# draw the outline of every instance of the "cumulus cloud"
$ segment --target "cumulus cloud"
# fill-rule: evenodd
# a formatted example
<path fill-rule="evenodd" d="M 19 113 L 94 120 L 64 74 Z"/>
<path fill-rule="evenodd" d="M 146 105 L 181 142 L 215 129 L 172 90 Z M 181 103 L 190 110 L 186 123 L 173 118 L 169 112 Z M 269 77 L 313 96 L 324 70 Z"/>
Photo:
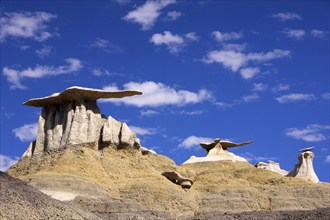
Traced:
<path fill-rule="evenodd" d="M 19 160 L 19 157 L 5 156 L 7 155 L 0 154 L 0 171 L 4 172 L 8 170 L 8 168 L 9 168 Z"/>
<path fill-rule="evenodd" d="M 325 159 L 326 164 L 327 163 L 330 163 L 330 155 L 327 155 Z"/>
<path fill-rule="evenodd" d="M 286 28 L 281 32 L 284 34 L 288 37 L 293 39 L 295 40 L 299 40 L 303 39 L 306 33 L 304 30 L 298 29 L 292 29 Z"/>
<path fill-rule="evenodd" d="M 167 14 L 167 20 L 174 21 L 181 17 L 182 15 L 183 17 L 183 13 L 178 11 L 169 11 Z"/>
<path fill-rule="evenodd" d="M 267 52 L 251 53 L 245 53 L 233 50 L 215 50 L 208 52 L 207 56 L 202 59 L 205 63 L 209 64 L 214 63 L 220 63 L 226 68 L 230 69 L 231 71 L 236 72 L 242 67 L 246 66 L 250 62 L 263 62 L 279 58 L 288 57 L 291 51 L 287 50 L 273 49 L 275 50 Z M 252 77 L 256 74 L 256 68 L 255 70 L 245 73 L 245 75 L 243 71 L 242 77 L 248 79 Z"/>
<path fill-rule="evenodd" d="M 329 32 L 330 31 L 325 31 L 317 29 L 314 29 L 310 31 L 311 36 L 317 38 L 322 39 L 324 40 L 328 38 Z"/>
<path fill-rule="evenodd" d="M 263 83 L 253 83 L 253 86 L 252 91 L 257 92 L 262 91 L 266 91 L 264 90 L 268 89 L 268 85 Z"/>
<path fill-rule="evenodd" d="M 299 139 L 303 140 L 307 142 L 318 142 L 326 140 L 328 137 L 323 133 L 328 132 L 329 129 L 330 131 L 330 127 L 329 125 L 325 125 L 314 124 L 310 125 L 309 125 L 304 128 L 289 128 L 285 130 L 285 135 L 292 138 Z"/>
<path fill-rule="evenodd" d="M 33 123 L 31 124 L 26 124 L 20 127 L 13 129 L 13 131 L 16 137 L 20 139 L 22 141 L 31 141 L 35 139 L 37 134 L 38 127 L 38 123 Z"/>
<path fill-rule="evenodd" d="M 157 133 L 157 130 L 153 128 L 147 128 L 135 126 L 129 126 L 129 127 L 136 135 L 141 136 L 152 135 Z"/>
<path fill-rule="evenodd" d="M 21 81 L 22 80 L 26 78 L 42 78 L 48 76 L 53 76 L 70 73 L 75 72 L 79 70 L 83 67 L 80 60 L 73 58 L 69 58 L 64 61 L 68 64 L 67 65 L 53 66 L 38 65 L 37 64 L 35 68 L 30 68 L 30 67 L 24 70 L 16 70 L 9 67 L 3 67 L 2 71 L 7 80 L 11 85 L 10 86 L 11 89 L 26 89 L 27 87 L 22 84 Z"/>
<path fill-rule="evenodd" d="M 302 20 L 302 17 L 296 13 L 290 12 L 280 12 L 282 13 L 273 14 L 272 17 L 277 19 L 282 22 L 294 20 Z"/>
<path fill-rule="evenodd" d="M 97 48 L 102 50 L 108 53 L 111 53 L 122 52 L 122 49 L 119 47 L 111 43 L 108 40 L 100 38 L 96 38 L 95 41 L 91 42 L 89 46 L 89 48 Z"/>
<path fill-rule="evenodd" d="M 153 27 L 153 26 L 157 20 L 157 19 L 161 13 L 161 10 L 171 4 L 173 4 L 177 1 L 173 0 L 148 0 L 142 5 L 138 7 L 134 10 L 129 12 L 126 16 L 123 17 L 123 19 L 130 22 L 137 23 L 142 26 L 142 30 L 147 30 Z"/>
<path fill-rule="evenodd" d="M 150 42 L 157 46 L 165 45 L 169 51 L 169 52 L 173 53 L 177 53 L 181 51 L 183 47 L 187 44 L 187 41 L 194 41 L 198 40 L 198 36 L 193 32 L 188 33 L 182 36 L 177 34 L 173 34 L 169 31 L 164 31 L 162 35 L 162 33 L 159 33 L 153 34 L 150 40 Z"/>
<path fill-rule="evenodd" d="M 190 149 L 195 148 L 193 147 L 199 146 L 201 142 L 209 142 L 213 141 L 213 139 L 208 137 L 188 136 L 190 137 L 185 138 L 178 146 L 180 147 L 178 148 Z"/>
<path fill-rule="evenodd" d="M 323 93 L 322 96 L 323 99 L 330 100 L 330 93 Z"/>
<path fill-rule="evenodd" d="M 273 93 L 274 92 L 278 92 L 290 90 L 290 85 L 288 84 L 283 84 L 281 83 L 276 86 L 272 88 Z"/>
<path fill-rule="evenodd" d="M 302 101 L 310 101 L 315 99 L 315 96 L 313 94 L 299 93 L 293 93 L 285 95 L 275 98 L 275 100 L 282 104 L 286 103 L 290 103 Z"/>
<path fill-rule="evenodd" d="M 242 78 L 247 79 L 251 79 L 255 77 L 260 71 L 259 69 L 255 67 L 256 68 L 249 67 L 247 68 L 243 68 L 240 70 L 240 74 Z"/>
<path fill-rule="evenodd" d="M 125 5 L 130 3 L 132 1 L 130 0 L 114 0 L 120 5 Z"/>
<path fill-rule="evenodd" d="M 243 34 L 239 32 L 230 32 L 226 33 L 218 31 L 215 31 L 210 34 L 214 37 L 214 38 L 216 41 L 221 43 L 222 42 L 234 40 L 237 40 L 243 37 Z"/>
<path fill-rule="evenodd" d="M 240 154 L 238 155 L 244 158 L 250 162 L 258 162 L 263 161 L 274 160 L 278 159 L 275 157 L 271 157 L 257 156 L 249 152 L 245 152 L 247 153 Z"/>
<path fill-rule="evenodd" d="M 35 51 L 38 57 L 42 59 L 48 56 L 52 53 L 53 47 L 49 45 L 43 45 L 43 47 Z"/>
<path fill-rule="evenodd" d="M 259 95 L 257 94 L 250 94 L 252 95 L 247 95 L 242 97 L 242 101 L 246 103 L 254 102 L 260 99 Z"/>
<path fill-rule="evenodd" d="M 140 115 L 148 117 L 158 114 L 159 114 L 159 112 L 154 110 L 148 109 L 146 110 L 142 110 L 140 111 Z"/>
<path fill-rule="evenodd" d="M 209 100 L 212 96 L 211 92 L 205 89 L 201 89 L 197 92 L 193 92 L 186 90 L 176 90 L 173 88 L 164 84 L 151 81 L 144 82 L 130 82 L 123 85 L 124 90 L 135 90 L 143 92 L 142 96 L 127 97 L 123 99 L 111 99 L 103 100 L 103 102 L 111 102 L 120 104 L 120 103 L 133 106 L 140 107 L 144 107 L 146 106 L 151 107 L 155 107 L 169 105 L 181 105 L 194 104 Z M 113 91 L 120 90 L 115 85 L 111 85 L 103 88 L 106 90 Z"/>
<path fill-rule="evenodd" d="M 0 42 L 4 41 L 8 38 L 31 38 L 37 41 L 43 41 L 55 35 L 46 30 L 48 29 L 47 23 L 56 17 L 56 15 L 44 12 L 6 12 L 1 14 L 0 23 L 1 30 L 0 35 Z"/>

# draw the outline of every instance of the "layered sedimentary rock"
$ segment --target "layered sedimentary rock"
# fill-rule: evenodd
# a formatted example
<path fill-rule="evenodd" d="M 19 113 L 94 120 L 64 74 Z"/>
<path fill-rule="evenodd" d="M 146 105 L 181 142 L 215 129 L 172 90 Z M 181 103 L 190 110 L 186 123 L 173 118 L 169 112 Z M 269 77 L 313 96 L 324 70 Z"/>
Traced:
<path fill-rule="evenodd" d="M 66 148 L 71 146 L 80 145 L 96 149 L 100 149 L 110 146 L 120 148 L 125 148 L 130 147 L 138 149 L 141 147 L 138 139 L 125 123 L 121 123 L 110 116 L 108 119 L 101 115 L 100 110 L 97 105 L 96 100 L 102 98 L 122 98 L 128 96 L 139 95 L 143 93 L 136 91 L 124 91 L 112 92 L 101 90 L 79 87 L 71 87 L 61 92 L 42 98 L 31 99 L 23 104 L 36 107 L 42 107 L 42 112 L 39 118 L 37 136 L 36 140 L 32 142 L 23 156 L 29 156 L 41 153 L 45 151 Z"/>
<path fill-rule="evenodd" d="M 317 183 L 319 182 L 319 180 L 314 170 L 313 165 L 314 154 L 311 150 L 315 147 L 309 147 L 311 148 L 307 148 L 299 150 L 301 152 L 303 152 L 297 157 L 299 162 L 295 165 L 294 169 L 286 176 L 292 177 L 296 177 L 304 179 Z"/>
<path fill-rule="evenodd" d="M 197 157 L 193 156 L 188 159 L 188 160 L 184 162 L 184 164 L 191 163 L 203 162 L 222 161 L 243 162 L 248 162 L 247 160 L 228 151 L 228 148 L 238 147 L 246 145 L 251 143 L 252 141 L 245 142 L 239 143 L 235 143 L 217 138 L 213 142 L 207 143 L 200 143 L 201 147 L 205 149 L 207 153 L 206 157 Z"/>
<path fill-rule="evenodd" d="M 288 171 L 286 171 L 280 168 L 280 164 L 270 160 L 269 159 L 268 163 L 260 162 L 255 165 L 256 168 L 268 170 L 278 173 L 284 176 L 288 174 Z"/>

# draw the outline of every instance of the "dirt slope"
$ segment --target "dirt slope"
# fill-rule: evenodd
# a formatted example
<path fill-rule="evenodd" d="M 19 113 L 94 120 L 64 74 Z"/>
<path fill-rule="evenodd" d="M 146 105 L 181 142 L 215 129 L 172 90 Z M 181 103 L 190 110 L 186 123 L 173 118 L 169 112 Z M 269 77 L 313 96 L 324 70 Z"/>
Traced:
<path fill-rule="evenodd" d="M 315 184 L 295 178 L 283 177 L 279 174 L 264 170 L 258 169 L 246 163 L 218 162 L 189 164 L 177 167 L 174 162 L 165 156 L 151 154 L 143 155 L 134 150 L 117 150 L 106 148 L 102 151 L 78 147 L 50 153 L 40 156 L 36 155 L 31 158 L 23 158 L 8 171 L 9 174 L 27 182 L 38 189 L 52 191 L 59 193 L 70 193 L 75 195 L 74 199 L 65 203 L 70 204 L 75 204 L 103 218 L 116 218 L 123 219 L 133 217 L 139 219 L 147 219 L 208 218 L 217 213 L 235 213 L 255 211 L 292 210 L 311 210 L 321 208 L 330 208 L 330 185 L 323 183 Z M 176 171 L 194 181 L 192 188 L 188 190 L 174 184 L 161 175 L 162 171 Z"/>

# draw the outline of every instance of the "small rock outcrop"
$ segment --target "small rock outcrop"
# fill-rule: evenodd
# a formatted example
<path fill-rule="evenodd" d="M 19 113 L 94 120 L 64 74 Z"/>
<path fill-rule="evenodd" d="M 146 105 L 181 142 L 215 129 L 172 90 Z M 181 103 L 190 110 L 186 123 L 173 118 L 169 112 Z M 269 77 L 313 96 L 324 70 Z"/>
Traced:
<path fill-rule="evenodd" d="M 246 145 L 251 143 L 253 141 L 249 141 L 240 143 L 235 143 L 217 138 L 213 142 L 207 143 L 200 143 L 201 147 L 205 149 L 207 153 L 206 157 L 197 157 L 193 156 L 183 163 L 183 164 L 192 163 L 203 162 L 222 161 L 243 162 L 248 162 L 247 160 L 228 151 L 228 148 L 238 147 Z"/>
<path fill-rule="evenodd" d="M 314 170 L 313 165 L 314 154 L 311 150 L 315 148 L 313 147 L 308 147 L 310 148 L 305 148 L 298 151 L 303 152 L 297 157 L 299 162 L 295 165 L 294 169 L 286 176 L 292 177 L 296 177 L 304 179 L 317 183 L 319 182 L 319 180 Z"/>
<path fill-rule="evenodd" d="M 257 163 L 255 166 L 256 168 L 268 170 L 278 173 L 284 176 L 286 176 L 288 173 L 288 171 L 286 171 L 280 168 L 280 164 L 270 160 L 269 159 L 268 163 L 262 162 Z"/>
<path fill-rule="evenodd" d="M 134 148 L 139 149 L 140 145 L 139 140 L 136 136 L 125 123 L 121 123 L 110 116 L 106 118 L 101 114 L 96 102 L 97 99 L 104 98 L 120 98 L 143 94 L 137 91 L 122 91 L 112 92 L 101 90 L 79 87 L 70 87 L 60 93 L 56 93 L 50 96 L 32 99 L 24 103 L 24 105 L 42 108 L 42 112 L 39 118 L 38 125 L 38 130 L 36 140 L 31 143 L 23 156 L 31 156 L 35 154 L 39 154 L 45 151 L 66 148 L 71 146 L 80 145 L 96 149 L 101 149 L 105 147 L 128 148 Z"/>
<path fill-rule="evenodd" d="M 174 171 L 169 171 L 171 172 L 164 172 L 161 174 L 171 181 L 176 184 L 181 186 L 183 188 L 191 188 L 193 181 L 180 175 L 180 174 Z"/>

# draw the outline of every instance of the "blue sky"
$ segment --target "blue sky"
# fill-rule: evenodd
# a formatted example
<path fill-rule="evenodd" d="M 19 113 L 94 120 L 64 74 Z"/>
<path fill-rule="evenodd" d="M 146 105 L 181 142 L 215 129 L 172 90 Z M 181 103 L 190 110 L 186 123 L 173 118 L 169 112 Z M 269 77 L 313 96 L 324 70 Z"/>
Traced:
<path fill-rule="evenodd" d="M 253 164 L 270 159 L 280 163 L 283 169 L 292 170 L 299 154 L 299 149 L 315 145 L 314 168 L 321 181 L 329 181 L 330 150 L 329 145 L 330 132 L 329 113 L 329 1 L 178 1 L 173 0 L 141 1 L 118 0 L 114 1 L 17 1 L 2 1 L 0 7 L 1 21 L 0 45 L 1 49 L 1 165 L 3 170 L 20 157 L 34 137 L 40 109 L 21 105 L 30 98 L 46 96 L 72 86 L 82 86 L 101 89 L 132 89 L 144 92 L 142 96 L 117 100 L 100 101 L 99 106 L 102 112 L 128 124 L 141 140 L 142 145 L 171 158 L 179 165 L 193 155 L 202 157 L 206 152 L 198 145 L 200 141 L 216 138 L 228 139 L 236 142 L 255 140 L 252 144 L 231 151 L 248 159 Z"/>

